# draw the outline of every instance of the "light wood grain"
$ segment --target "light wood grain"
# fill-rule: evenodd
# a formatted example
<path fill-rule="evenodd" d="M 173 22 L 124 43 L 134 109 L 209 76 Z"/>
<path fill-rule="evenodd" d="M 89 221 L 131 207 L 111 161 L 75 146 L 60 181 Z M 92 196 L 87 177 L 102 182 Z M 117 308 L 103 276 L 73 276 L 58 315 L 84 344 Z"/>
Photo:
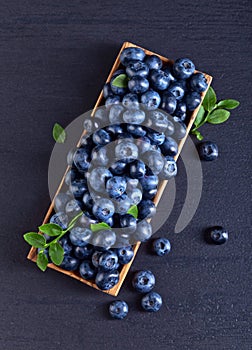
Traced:
<path fill-rule="evenodd" d="M 130 263 L 124 265 L 120 273 L 119 283 L 111 289 L 107 291 L 101 291 L 114 296 L 117 296 L 129 270 L 134 260 L 133 258 Z M 82 278 L 78 273 L 74 272 L 70 272 L 63 269 L 51 263 L 48 267 L 55 270 L 65 274 L 82 282 L 96 289 L 100 290 L 95 284 Z M 177 160 L 180 154 L 187 137 L 191 129 L 201 104 L 193 112 L 189 121 L 186 132 L 186 136 L 179 142 L 178 148 L 178 152 L 174 159 Z M 123 49 L 130 47 L 141 47 L 129 42 L 124 42 L 114 63 L 106 82 L 110 81 L 113 74 L 120 66 L 120 55 Z M 64 183 L 65 177 L 70 167 L 68 166 L 53 199 L 51 203 L 44 219 L 43 224 L 48 222 L 51 215 L 54 209 L 54 201 L 56 196 L 60 191 Z M 156 204 L 157 206 L 167 185 L 168 180 L 163 180 L 159 185 L 158 191 L 154 199 L 155 206 Z M 146 54 L 150 55 L 154 54 L 159 56 L 163 63 L 173 63 L 173 61 L 165 57 L 146 49 L 142 48 Z M 92 112 L 92 116 L 93 116 L 97 108 L 103 105 L 103 91 L 101 91 L 96 103 Z M 29 252 L 27 258 L 32 261 L 36 263 L 37 255 L 37 249 L 32 247 Z M 137 242 L 133 247 L 134 253 L 134 259 L 140 246 L 141 242 Z M 210 75 L 203 73 L 205 76 L 209 87 L 213 78 Z M 202 102 L 208 89 L 202 94 Z M 81 137 L 85 135 L 85 131 L 84 131 Z M 79 141 L 77 145 L 81 144 L 79 139 Z"/>

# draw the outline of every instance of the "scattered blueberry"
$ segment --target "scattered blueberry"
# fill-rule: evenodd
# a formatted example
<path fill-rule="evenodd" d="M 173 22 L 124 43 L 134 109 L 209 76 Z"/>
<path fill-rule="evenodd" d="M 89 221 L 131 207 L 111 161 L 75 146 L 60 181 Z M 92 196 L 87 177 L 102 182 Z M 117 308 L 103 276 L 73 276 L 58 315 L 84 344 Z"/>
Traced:
<path fill-rule="evenodd" d="M 214 160 L 218 158 L 218 147 L 216 143 L 210 141 L 206 141 L 199 144 L 198 149 L 199 155 L 202 160 L 210 161 Z"/>
<path fill-rule="evenodd" d="M 211 242 L 216 244 L 219 245 L 224 244 L 226 241 L 227 243 L 228 237 L 229 235 L 227 230 L 221 226 L 215 226 L 210 229 L 207 230 L 210 238 Z"/>
<path fill-rule="evenodd" d="M 132 285 L 134 289 L 138 292 L 143 293 L 147 293 L 151 291 L 154 288 L 155 284 L 155 277 L 153 273 L 151 271 L 147 270 L 141 270 L 143 271 L 138 271 L 138 272 L 134 274 L 132 281 Z"/>
<path fill-rule="evenodd" d="M 123 319 L 127 316 L 128 312 L 128 306 L 126 302 L 121 300 L 115 300 L 117 301 L 113 301 L 109 306 L 109 312 L 112 318 L 119 319 Z"/>
<path fill-rule="evenodd" d="M 150 312 L 158 312 L 162 305 L 162 299 L 160 295 L 158 293 L 154 292 L 150 292 L 143 297 L 141 301 L 141 304 L 144 310 Z"/>
<path fill-rule="evenodd" d="M 159 256 L 163 256 L 168 253 L 169 253 L 171 249 L 171 245 L 168 239 L 164 238 L 156 238 L 158 239 L 154 239 L 152 243 L 152 248 L 154 253 Z"/>

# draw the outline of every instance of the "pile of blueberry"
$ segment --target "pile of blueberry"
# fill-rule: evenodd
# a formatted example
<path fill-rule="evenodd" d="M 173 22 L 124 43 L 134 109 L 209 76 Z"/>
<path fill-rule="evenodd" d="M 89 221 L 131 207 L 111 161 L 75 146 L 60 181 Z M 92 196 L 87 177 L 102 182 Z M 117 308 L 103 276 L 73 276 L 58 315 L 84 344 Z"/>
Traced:
<path fill-rule="evenodd" d="M 203 73 L 194 73 L 195 67 L 192 61 L 187 58 L 176 60 L 174 64 L 163 67 L 162 62 L 158 56 L 145 54 L 141 48 L 126 48 L 121 54 L 121 68 L 114 73 L 110 82 L 105 85 L 103 91 L 105 107 L 96 110 L 94 117 L 85 118 L 84 123 L 85 135 L 81 140 L 79 147 L 69 152 L 67 159 L 70 169 L 65 178 L 66 189 L 56 196 L 54 204 L 55 212 L 49 220 L 67 230 L 70 220 L 80 213 L 80 216 L 74 227 L 59 240 L 64 250 L 64 259 L 61 265 L 63 269 L 76 272 L 85 279 L 94 282 L 101 290 L 109 290 L 117 284 L 122 266 L 129 263 L 133 257 L 133 245 L 139 241 L 143 242 L 149 240 L 152 234 L 152 228 L 149 220 L 157 212 L 153 201 L 157 192 L 159 181 L 170 179 L 177 174 L 177 167 L 174 158 L 178 151 L 178 143 L 186 134 L 186 123 L 188 115 L 201 103 L 201 93 L 207 89 L 207 82 Z M 156 240 L 154 249 L 158 255 L 163 255 L 170 249 L 169 244 Z M 144 309 L 150 302 L 150 296 L 160 304 L 160 298 L 154 295 L 147 295 L 142 303 Z M 92 225 L 102 224 L 98 230 L 93 230 Z M 121 307 L 125 311 L 125 304 Z"/>

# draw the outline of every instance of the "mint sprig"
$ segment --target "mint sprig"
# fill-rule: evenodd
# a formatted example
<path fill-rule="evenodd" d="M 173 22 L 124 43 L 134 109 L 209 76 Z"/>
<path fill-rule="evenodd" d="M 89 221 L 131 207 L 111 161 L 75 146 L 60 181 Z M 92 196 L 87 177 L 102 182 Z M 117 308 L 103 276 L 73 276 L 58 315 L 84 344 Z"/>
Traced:
<path fill-rule="evenodd" d="M 111 84 L 116 87 L 122 88 L 126 88 L 128 87 L 128 83 L 129 79 L 127 75 L 125 74 L 121 74 L 119 75 L 113 80 Z"/>
<path fill-rule="evenodd" d="M 136 220 L 138 217 L 138 209 L 137 205 L 132 205 L 134 206 L 131 206 L 127 212 L 127 214 L 128 214 L 132 215 Z"/>
<path fill-rule="evenodd" d="M 64 143 L 66 139 L 66 132 L 62 126 L 60 124 L 56 123 L 55 122 L 53 129 L 53 136 L 54 140 L 58 143 Z"/>
<path fill-rule="evenodd" d="M 62 247 L 59 242 L 62 237 L 74 227 L 76 222 L 83 213 L 84 212 L 80 212 L 71 220 L 67 228 L 64 231 L 58 224 L 49 223 L 39 226 L 38 228 L 41 233 L 33 232 L 29 232 L 23 235 L 24 239 L 27 243 L 35 248 L 39 248 L 39 251 L 37 257 L 36 263 L 40 270 L 45 271 L 47 267 L 48 263 L 48 257 L 47 259 L 46 249 L 48 248 L 50 258 L 54 264 L 58 266 L 62 263 L 64 256 L 64 251 Z M 42 235 L 45 234 L 51 237 L 56 237 L 52 241 L 47 243 L 45 237 Z"/>
<path fill-rule="evenodd" d="M 228 99 L 220 101 L 217 104 L 217 99 L 216 94 L 213 88 L 209 87 L 201 106 L 197 114 L 196 118 L 194 122 L 194 127 L 191 131 L 191 134 L 195 135 L 199 141 L 203 139 L 202 134 L 197 130 L 206 123 L 215 124 L 220 124 L 228 120 L 230 116 L 230 112 L 228 111 L 236 108 L 240 105 L 239 101 L 232 99 Z"/>

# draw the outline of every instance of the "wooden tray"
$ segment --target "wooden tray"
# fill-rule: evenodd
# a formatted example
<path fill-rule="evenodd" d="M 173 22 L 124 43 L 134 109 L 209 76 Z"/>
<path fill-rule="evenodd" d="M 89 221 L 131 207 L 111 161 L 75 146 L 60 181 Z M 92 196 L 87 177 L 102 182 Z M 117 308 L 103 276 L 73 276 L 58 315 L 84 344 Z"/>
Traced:
<path fill-rule="evenodd" d="M 111 289 L 103 292 L 114 296 L 117 296 L 130 268 L 132 264 L 134 259 L 132 259 L 131 262 L 126 265 L 124 265 L 120 273 L 119 283 Z M 65 274 L 78 280 L 96 289 L 100 290 L 95 284 L 82 278 L 78 273 L 74 272 L 70 272 L 63 269 L 51 263 L 48 266 L 48 267 L 55 270 Z M 136 45 L 129 42 L 124 42 L 115 61 L 110 73 L 108 77 L 106 82 L 110 81 L 113 74 L 120 66 L 120 55 L 123 49 L 130 47 L 140 47 Z M 190 120 L 187 127 L 186 136 L 179 142 L 178 149 L 178 153 L 175 157 L 175 160 L 177 160 L 195 119 L 197 114 L 200 107 L 200 104 L 197 109 L 192 113 Z M 159 185 L 158 191 L 154 199 L 154 203 L 158 205 L 164 190 L 168 182 L 167 180 L 163 180 Z M 36 263 L 37 253 L 37 248 L 32 247 L 29 252 L 27 258 L 32 261 Z M 142 48 L 145 52 L 145 53 L 150 55 L 154 54 L 160 57 L 163 63 L 173 63 L 173 61 L 167 58 L 157 54 L 151 51 Z M 92 115 L 94 115 L 95 111 L 98 107 L 103 105 L 103 91 L 101 91 L 93 110 Z M 54 209 L 54 197 L 43 222 L 43 224 L 47 223 Z M 65 176 L 70 167 L 68 167 L 65 173 L 57 191 L 55 196 L 59 193 L 64 183 Z M 134 251 L 134 258 L 140 246 L 141 242 L 137 242 L 133 247 Z M 208 87 L 210 86 L 212 79 L 210 75 L 203 73 L 207 79 Z M 207 89 L 202 95 L 202 101 L 207 91 Z M 82 137 L 85 133 L 84 131 Z"/>

